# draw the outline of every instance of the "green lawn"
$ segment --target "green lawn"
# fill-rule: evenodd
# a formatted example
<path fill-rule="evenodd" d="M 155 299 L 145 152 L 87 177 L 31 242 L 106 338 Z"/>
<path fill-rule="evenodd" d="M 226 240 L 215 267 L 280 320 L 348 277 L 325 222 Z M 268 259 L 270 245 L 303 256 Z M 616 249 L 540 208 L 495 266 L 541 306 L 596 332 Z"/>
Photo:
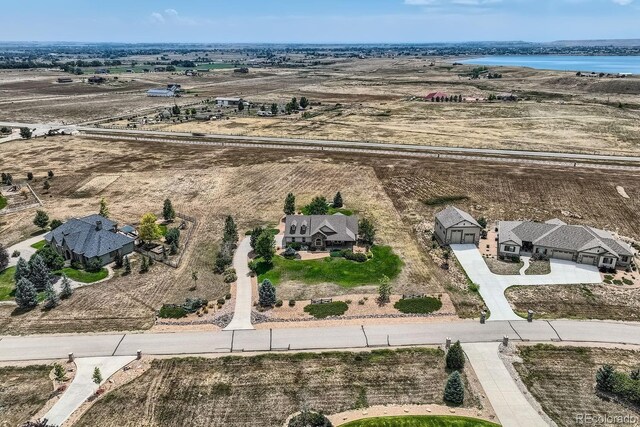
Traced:
<path fill-rule="evenodd" d="M 275 228 L 266 228 L 265 231 L 269 231 L 271 234 L 275 236 L 276 235 L 280 232 L 279 229 Z M 251 235 L 252 231 L 253 230 L 247 230 L 245 233 L 246 237 L 247 236 Z"/>
<path fill-rule="evenodd" d="M 61 270 L 54 273 L 60 276 L 63 272 L 70 279 L 78 282 L 85 283 L 93 283 L 100 280 L 105 279 L 108 275 L 108 271 L 103 267 L 99 272 L 95 273 L 88 272 L 83 270 L 78 270 L 70 267 L 66 267 Z"/>
<path fill-rule="evenodd" d="M 166 224 L 159 224 L 159 228 L 160 230 L 161 236 L 165 236 L 167 232 L 168 229 Z"/>
<path fill-rule="evenodd" d="M 15 266 L 4 270 L 0 274 L 0 301 L 5 301 L 13 299 L 12 295 L 15 287 L 14 276 L 16 268 Z"/>
<path fill-rule="evenodd" d="M 37 250 L 41 249 L 46 245 L 46 241 L 45 240 L 41 240 L 29 246 Z"/>
<path fill-rule="evenodd" d="M 329 257 L 316 260 L 290 260 L 279 256 L 275 256 L 271 266 L 259 261 L 257 271 L 260 281 L 267 279 L 276 284 L 289 280 L 295 280 L 310 284 L 327 283 L 334 283 L 344 287 L 349 288 L 363 285 L 378 284 L 383 274 L 392 279 L 400 273 L 403 263 L 397 255 L 393 253 L 392 248 L 387 246 L 373 246 L 371 250 L 373 257 L 368 261 L 361 263 L 340 258 Z"/>
<path fill-rule="evenodd" d="M 490 422 L 473 418 L 454 416 L 400 416 L 390 417 L 383 417 L 358 420 L 342 425 L 342 427 L 497 427 L 500 425 Z"/>
<path fill-rule="evenodd" d="M 0 209 L 2 209 L 6 207 L 7 203 L 7 199 L 0 195 Z"/>
<path fill-rule="evenodd" d="M 328 215 L 332 215 L 338 213 L 348 216 L 354 215 L 354 211 L 344 208 L 336 208 L 329 206 L 328 209 L 327 213 Z M 300 210 L 303 215 L 310 215 L 310 205 L 305 205 L 307 206 L 303 206 Z"/>
<path fill-rule="evenodd" d="M 304 307 L 304 311 L 309 314 L 316 318 L 325 318 L 329 316 L 338 316 L 344 314 L 348 310 L 348 306 L 345 302 L 339 301 L 329 303 L 321 304 L 310 304 Z"/>

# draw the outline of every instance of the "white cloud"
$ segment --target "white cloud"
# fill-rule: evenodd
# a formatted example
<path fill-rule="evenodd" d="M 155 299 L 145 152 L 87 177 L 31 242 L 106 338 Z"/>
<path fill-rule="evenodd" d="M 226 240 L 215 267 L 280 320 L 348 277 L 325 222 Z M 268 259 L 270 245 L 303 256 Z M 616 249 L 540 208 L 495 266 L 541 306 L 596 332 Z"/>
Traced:
<path fill-rule="evenodd" d="M 610 0 L 614 3 L 619 5 L 624 6 L 631 4 L 634 1 L 632 0 Z"/>
<path fill-rule="evenodd" d="M 164 17 L 161 13 L 156 12 L 152 12 L 150 16 L 151 21 L 157 23 L 163 23 L 165 22 L 165 18 Z"/>
<path fill-rule="evenodd" d="M 169 24 L 180 25 L 193 26 L 206 23 L 205 21 L 201 21 L 188 17 L 181 16 L 177 10 L 172 8 L 164 9 L 164 12 L 152 12 L 150 16 L 151 22 L 157 24 Z"/>

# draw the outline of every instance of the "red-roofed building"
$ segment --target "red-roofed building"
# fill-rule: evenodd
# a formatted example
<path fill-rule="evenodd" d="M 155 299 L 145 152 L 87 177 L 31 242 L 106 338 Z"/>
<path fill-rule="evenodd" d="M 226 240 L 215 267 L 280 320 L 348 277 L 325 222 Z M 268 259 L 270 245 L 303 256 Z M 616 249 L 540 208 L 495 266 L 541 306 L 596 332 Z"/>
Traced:
<path fill-rule="evenodd" d="M 448 97 L 447 93 L 441 92 L 432 92 L 434 93 L 429 93 L 425 98 L 425 100 L 430 101 L 441 101 Z"/>

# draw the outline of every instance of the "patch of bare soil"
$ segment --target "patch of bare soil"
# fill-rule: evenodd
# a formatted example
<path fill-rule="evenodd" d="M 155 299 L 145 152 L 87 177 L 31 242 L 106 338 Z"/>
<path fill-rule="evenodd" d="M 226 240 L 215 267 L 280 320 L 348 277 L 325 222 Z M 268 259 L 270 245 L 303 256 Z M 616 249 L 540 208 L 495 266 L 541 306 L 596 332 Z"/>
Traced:
<path fill-rule="evenodd" d="M 52 380 L 48 377 L 51 370 L 51 365 L 34 365 L 19 367 L 0 367 L 0 426 L 14 426 L 22 424 L 36 414 L 52 395 L 54 390 Z"/>
<path fill-rule="evenodd" d="M 348 353 L 317 353 L 273 354 L 245 357 L 166 359 L 153 360 L 149 369 L 134 381 L 117 388 L 95 403 L 75 425 L 79 427 L 99 425 L 104 427 L 128 425 L 145 426 L 175 426 L 179 425 L 200 426 L 220 425 L 229 426 L 280 426 L 289 415 L 306 407 L 329 414 L 376 405 L 390 404 L 401 405 L 428 404 L 442 404 L 442 393 L 447 374 L 444 365 L 444 353 L 438 349 L 403 349 Z M 481 404 L 477 393 L 467 387 L 464 408 L 478 408 Z"/>
<path fill-rule="evenodd" d="M 504 275 L 518 275 L 520 270 L 524 266 L 524 262 L 520 261 L 516 262 L 501 260 L 494 258 L 487 257 L 483 257 L 490 271 L 495 274 Z"/>
<path fill-rule="evenodd" d="M 559 426 L 574 426 L 580 424 L 578 417 L 587 415 L 594 417 L 617 416 L 639 416 L 638 412 L 606 399 L 599 397 L 595 392 L 595 375 L 598 368 L 604 364 L 612 364 L 618 369 L 628 371 L 637 367 L 640 363 L 640 353 L 630 350 L 581 347 L 560 347 L 549 345 L 519 346 L 519 352 L 522 362 L 513 364 L 530 392 L 541 405 L 545 413 L 551 417 Z M 602 425 L 614 425 L 607 422 Z"/>

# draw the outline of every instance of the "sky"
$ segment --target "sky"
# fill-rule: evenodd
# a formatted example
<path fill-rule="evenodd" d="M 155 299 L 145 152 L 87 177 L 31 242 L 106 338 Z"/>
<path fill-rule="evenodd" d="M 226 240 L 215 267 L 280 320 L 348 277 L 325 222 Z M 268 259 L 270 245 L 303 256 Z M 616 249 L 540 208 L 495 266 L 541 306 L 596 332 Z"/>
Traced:
<path fill-rule="evenodd" d="M 188 0 L 117 0 L 99 1 L 77 0 L 5 0 L 1 12 L 0 41 L 148 42 L 257 43 L 412 43 L 515 40 L 534 41 L 640 38 L 640 0 Z"/>

